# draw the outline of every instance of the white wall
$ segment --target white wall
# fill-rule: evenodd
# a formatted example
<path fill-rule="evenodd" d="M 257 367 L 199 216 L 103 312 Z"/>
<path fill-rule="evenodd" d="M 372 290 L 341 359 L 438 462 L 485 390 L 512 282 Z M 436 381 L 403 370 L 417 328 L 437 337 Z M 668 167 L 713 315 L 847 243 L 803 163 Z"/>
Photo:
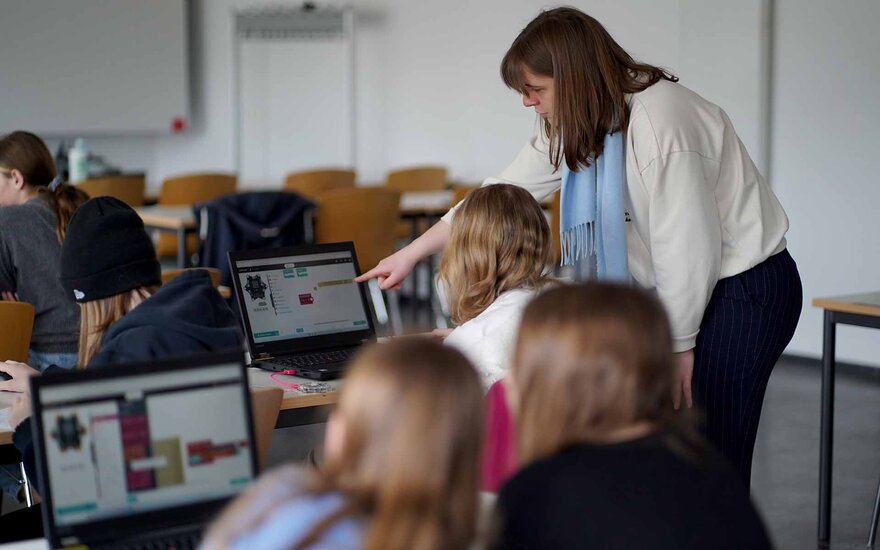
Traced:
<path fill-rule="evenodd" d="M 880 88 L 880 36 L 874 25 L 880 18 L 880 3 L 873 0 L 843 0 L 832 5 L 824 0 L 777 0 L 773 92 L 771 183 L 791 218 L 790 249 L 800 266 L 805 288 L 805 311 L 789 352 L 818 356 L 821 344 L 821 315 L 809 306 L 810 298 L 876 289 L 880 264 L 876 207 L 880 202 L 880 187 L 875 180 L 880 110 L 870 103 Z M 388 168 L 424 162 L 448 163 L 455 180 L 475 182 L 502 169 L 524 142 L 534 126 L 534 116 L 501 81 L 497 71 L 501 57 L 518 32 L 546 4 L 537 0 L 430 1 L 392 0 L 354 0 L 357 15 L 356 96 L 357 169 L 363 182 L 379 182 Z M 761 13 L 765 0 L 726 2 L 722 0 L 578 0 L 570 3 L 596 16 L 634 57 L 672 69 L 684 83 L 727 110 L 759 167 L 766 169 L 762 146 Z M 253 6 L 248 0 L 192 0 L 193 129 L 181 136 L 94 141 L 91 148 L 128 167 L 148 169 L 153 188 L 166 174 L 211 169 L 231 170 L 233 166 L 229 67 L 232 41 L 232 9 Z M 842 329 L 838 349 L 842 360 L 879 364 L 878 334 L 858 329 Z"/>
<path fill-rule="evenodd" d="M 777 0 L 772 136 L 773 161 L 771 167 L 773 185 L 790 218 L 789 248 L 799 266 L 804 286 L 805 305 L 798 329 L 788 351 L 817 356 L 822 352 L 822 311 L 810 307 L 811 298 L 880 290 L 880 181 L 878 175 L 880 112 L 876 104 L 880 88 L 880 32 L 876 29 L 880 16 L 880 3 L 873 0 L 845 0 L 833 3 L 822 0 Z M 874 365 L 880 364 L 880 331 L 842 326 L 838 331 L 838 357 L 843 360 Z"/>

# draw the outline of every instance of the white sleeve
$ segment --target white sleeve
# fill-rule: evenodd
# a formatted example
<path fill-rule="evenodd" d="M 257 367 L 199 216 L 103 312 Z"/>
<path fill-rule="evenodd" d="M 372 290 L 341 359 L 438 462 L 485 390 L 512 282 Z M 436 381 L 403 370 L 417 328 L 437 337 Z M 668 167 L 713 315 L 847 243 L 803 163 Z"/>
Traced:
<path fill-rule="evenodd" d="M 693 349 L 705 309 L 720 274 L 722 245 L 721 223 L 714 192 L 720 168 L 717 162 L 692 152 L 676 152 L 656 159 L 642 171 L 642 179 L 650 198 L 649 215 L 650 245 L 657 292 L 669 315 L 673 339 L 673 351 L 679 352 Z"/>
<path fill-rule="evenodd" d="M 529 191 L 539 203 L 559 189 L 561 184 L 559 172 L 555 168 L 549 159 L 548 142 L 541 129 L 538 131 L 520 151 L 510 165 L 496 177 L 490 177 L 483 181 L 483 185 L 489 185 L 499 183 L 505 183 L 519 186 Z M 441 219 L 450 224 L 458 205 L 454 205 Z"/>

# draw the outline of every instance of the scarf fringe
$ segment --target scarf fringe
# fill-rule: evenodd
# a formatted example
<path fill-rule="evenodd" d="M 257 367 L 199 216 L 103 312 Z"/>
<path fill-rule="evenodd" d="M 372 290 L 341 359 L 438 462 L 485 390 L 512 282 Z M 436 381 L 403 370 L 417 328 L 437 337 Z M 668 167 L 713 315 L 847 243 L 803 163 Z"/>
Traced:
<path fill-rule="evenodd" d="M 591 221 L 577 225 L 569 230 L 560 231 L 561 259 L 561 265 L 566 266 L 571 266 L 582 259 L 595 254 L 596 248 L 595 236 L 596 238 L 595 222 Z"/>

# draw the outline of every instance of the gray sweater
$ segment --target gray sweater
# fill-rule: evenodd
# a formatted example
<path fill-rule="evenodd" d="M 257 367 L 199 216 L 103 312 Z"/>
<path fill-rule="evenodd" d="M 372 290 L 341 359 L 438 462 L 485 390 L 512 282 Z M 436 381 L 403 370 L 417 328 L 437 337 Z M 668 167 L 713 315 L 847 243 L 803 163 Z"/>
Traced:
<path fill-rule="evenodd" d="M 30 348 L 38 352 L 61 353 L 76 353 L 78 344 L 79 320 L 79 309 L 72 297 L 67 297 L 60 283 L 60 262 L 61 248 L 56 231 L 56 218 L 44 199 L 37 197 L 21 205 L 0 207 L 0 291 L 17 291 L 19 300 L 34 305 L 36 315 Z"/>

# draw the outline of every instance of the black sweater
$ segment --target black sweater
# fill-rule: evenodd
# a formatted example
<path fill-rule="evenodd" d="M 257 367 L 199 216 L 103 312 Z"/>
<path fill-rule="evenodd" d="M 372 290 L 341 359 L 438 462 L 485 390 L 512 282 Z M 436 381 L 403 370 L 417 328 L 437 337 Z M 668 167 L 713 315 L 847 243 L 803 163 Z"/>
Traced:
<path fill-rule="evenodd" d="M 497 549 L 635 549 L 670 550 L 739 549 L 762 550 L 771 548 L 767 534 L 740 479 L 713 451 L 702 451 L 691 459 L 673 451 L 659 434 L 620 444 L 576 446 L 527 466 L 501 489 L 498 502 L 499 514 Z"/>

